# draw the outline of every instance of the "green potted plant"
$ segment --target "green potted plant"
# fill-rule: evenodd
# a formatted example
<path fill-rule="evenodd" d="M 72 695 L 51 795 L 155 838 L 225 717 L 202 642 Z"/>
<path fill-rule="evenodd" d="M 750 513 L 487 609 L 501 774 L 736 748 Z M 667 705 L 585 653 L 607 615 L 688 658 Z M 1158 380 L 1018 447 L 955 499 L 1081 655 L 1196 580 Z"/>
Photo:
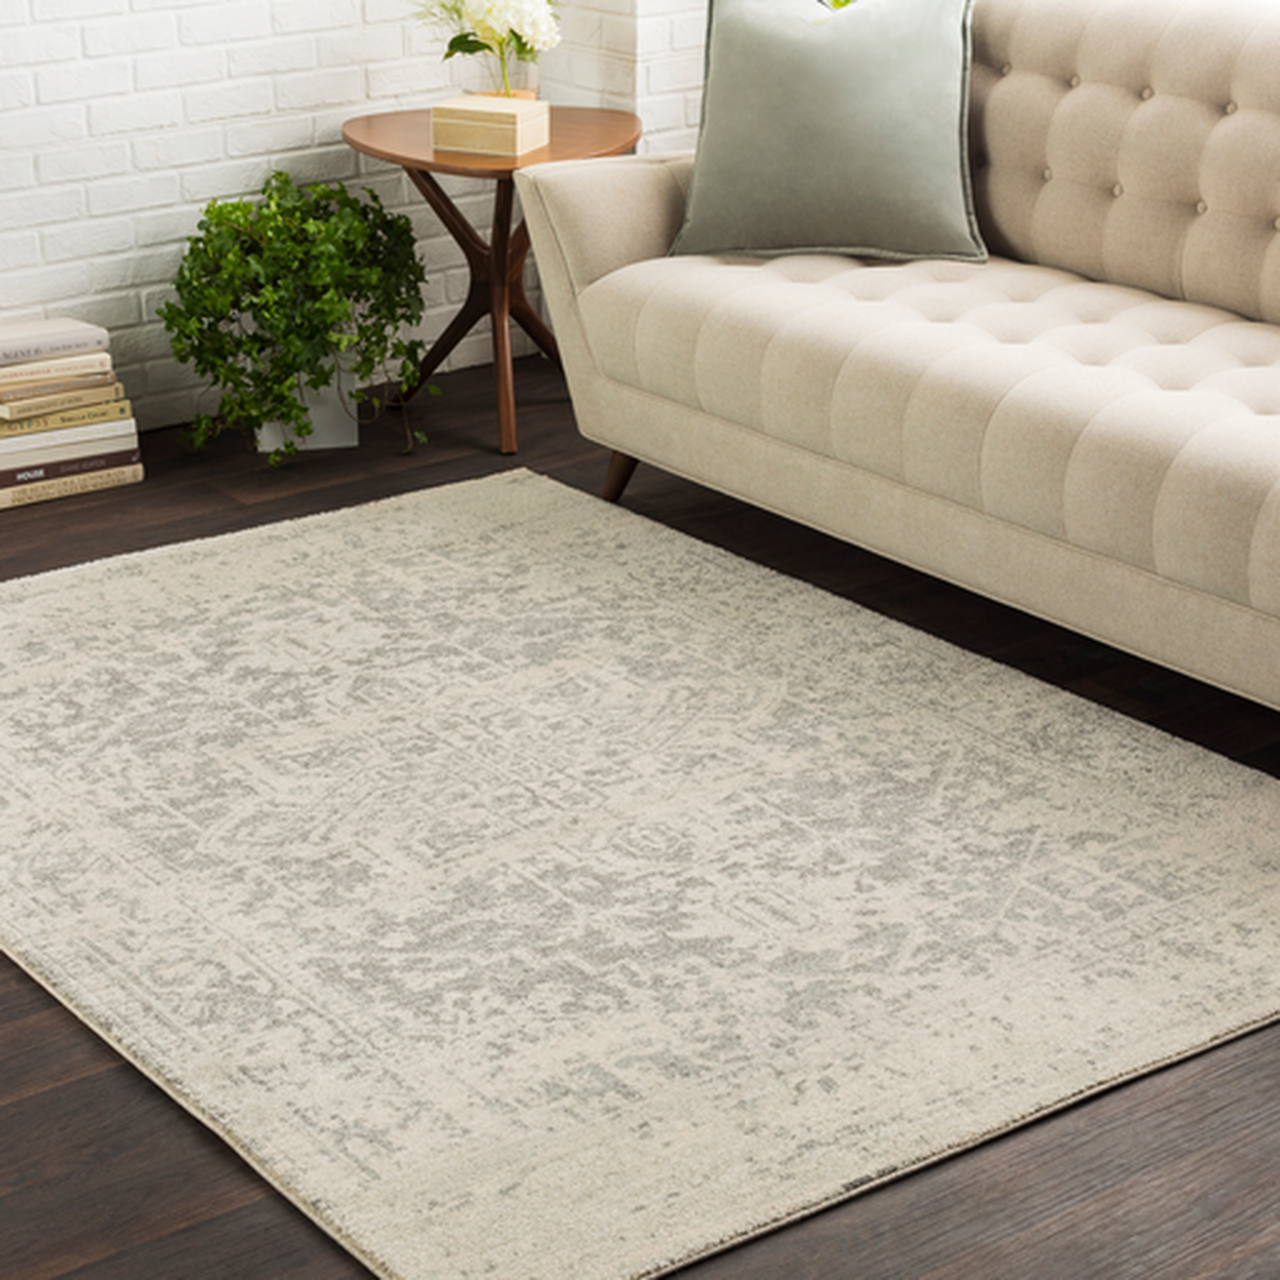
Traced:
<path fill-rule="evenodd" d="M 256 440 L 266 425 L 279 423 L 283 442 L 270 451 L 275 466 L 312 432 L 308 403 L 314 390 L 337 386 L 348 376 L 356 388 L 388 385 L 402 395 L 417 383 L 425 344 L 404 334 L 423 318 L 425 276 L 408 217 L 388 212 L 371 189 L 362 200 L 338 183 L 295 184 L 287 174 L 277 171 L 265 183 L 261 200 L 210 201 L 188 245 L 175 282 L 176 298 L 158 308 L 176 358 L 212 382 L 222 395 L 216 412 L 195 417 L 189 436 L 197 449 L 228 427 L 251 432 Z M 371 401 L 376 412 L 386 407 L 390 397 L 385 392 L 352 389 L 351 399 Z"/>

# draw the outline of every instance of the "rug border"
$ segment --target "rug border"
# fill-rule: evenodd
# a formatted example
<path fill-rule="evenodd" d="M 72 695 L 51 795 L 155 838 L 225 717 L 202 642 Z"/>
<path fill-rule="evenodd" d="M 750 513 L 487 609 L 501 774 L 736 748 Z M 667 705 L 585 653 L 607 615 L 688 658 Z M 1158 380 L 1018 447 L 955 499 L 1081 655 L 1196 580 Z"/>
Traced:
<path fill-rule="evenodd" d="M 29 978 L 118 1056 L 194 1119 L 216 1136 L 259 1177 L 357 1260 L 384 1280 L 401 1280 L 399 1273 L 351 1241 L 339 1226 L 328 1221 L 321 1210 L 311 1205 L 281 1177 L 262 1166 L 251 1152 L 217 1120 L 206 1114 L 201 1106 L 120 1042 L 91 1015 L 78 1008 L 60 991 L 57 982 L 44 976 L 0 934 L 0 951 Z"/>
<path fill-rule="evenodd" d="M 1016 1117 L 997 1129 L 983 1131 L 949 1147 L 941 1148 L 906 1166 L 883 1170 L 851 1189 L 765 1223 L 675 1261 L 633 1274 L 629 1280 L 660 1280 L 694 1264 L 715 1257 L 862 1196 L 1054 1116 L 1082 1103 L 1228 1044 L 1280 1022 L 1280 1007 L 1275 1012 L 1230 1030 L 1213 1039 L 1107 1079 L 1035 1111 Z M 263 1166 L 226 1128 L 204 1112 L 203 1108 L 125 1046 L 60 992 L 58 987 L 0 937 L 0 951 L 73 1017 L 184 1111 L 211 1132 L 266 1183 L 361 1264 L 383 1280 L 402 1280 L 401 1274 L 380 1258 L 359 1246 L 281 1177 Z"/>
<path fill-rule="evenodd" d="M 1280 1024 L 1280 1007 L 1274 1012 L 1185 1051 L 1170 1055 L 1108 1079 L 1044 1107 L 1016 1118 L 999 1128 L 982 1132 L 947 1148 L 940 1149 L 907 1166 L 881 1171 L 852 1189 L 756 1228 L 734 1239 L 655 1270 L 638 1273 L 627 1280 L 659 1280 L 691 1265 L 719 1255 L 847 1203 L 953 1158 L 960 1156 L 1066 1111 L 1077 1105 L 1244 1038 L 1252 1033 Z"/>

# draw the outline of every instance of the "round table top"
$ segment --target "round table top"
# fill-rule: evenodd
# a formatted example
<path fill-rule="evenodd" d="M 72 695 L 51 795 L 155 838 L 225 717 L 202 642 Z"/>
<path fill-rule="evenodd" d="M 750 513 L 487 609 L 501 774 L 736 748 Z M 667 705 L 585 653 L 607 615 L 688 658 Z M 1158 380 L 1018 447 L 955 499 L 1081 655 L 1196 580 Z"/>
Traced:
<path fill-rule="evenodd" d="M 550 109 L 550 144 L 514 157 L 508 157 L 433 149 L 429 109 L 402 110 L 358 117 L 345 122 L 342 131 L 343 139 L 357 151 L 407 167 L 433 172 L 486 178 L 506 178 L 516 169 L 546 162 L 623 154 L 635 145 L 641 135 L 641 119 L 632 113 L 610 109 L 553 105 Z"/>

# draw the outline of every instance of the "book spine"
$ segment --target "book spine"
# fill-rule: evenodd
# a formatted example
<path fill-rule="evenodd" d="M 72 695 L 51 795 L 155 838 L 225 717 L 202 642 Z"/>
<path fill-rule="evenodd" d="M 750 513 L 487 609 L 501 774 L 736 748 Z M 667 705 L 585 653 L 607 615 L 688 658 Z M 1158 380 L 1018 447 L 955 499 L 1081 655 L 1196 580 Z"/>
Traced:
<path fill-rule="evenodd" d="M 120 424 L 104 424 L 114 429 L 112 434 L 77 439 L 15 451 L 0 451 L 0 472 L 25 471 L 47 464 L 56 463 L 98 455 L 111 454 L 140 449 L 140 442 L 136 430 L 119 431 Z"/>
<path fill-rule="evenodd" d="M 120 486 L 141 481 L 144 476 L 144 465 L 140 463 L 67 477 L 54 480 L 0 488 L 0 508 L 24 506 L 37 502 Z"/>
<path fill-rule="evenodd" d="M 12 468 L 0 469 L 0 491 L 33 483 L 55 481 L 97 471 L 111 470 L 136 464 L 141 461 L 140 449 L 136 447 L 110 453 L 87 454 L 72 458 Z"/>
<path fill-rule="evenodd" d="M 95 351 L 106 351 L 109 346 L 109 336 L 106 330 L 97 326 L 83 325 L 75 328 L 40 334 L 24 334 L 20 332 L 0 335 L 0 366 L 4 366 Z"/>
<path fill-rule="evenodd" d="M 108 440 L 137 441 L 136 422 L 131 418 L 122 420 L 112 419 L 29 435 L 0 438 L 0 465 L 15 466 L 62 456 L 75 449 L 84 452 L 98 442 Z"/>
<path fill-rule="evenodd" d="M 134 417 L 131 401 L 120 399 L 12 421 L 0 419 L 0 440 L 9 440 L 91 423 L 122 420 Z"/>
<path fill-rule="evenodd" d="M 117 382 L 110 386 L 94 388 L 11 403 L 0 403 L 0 418 L 13 420 L 43 415 L 81 406 L 100 403 L 124 398 L 123 385 Z"/>
<path fill-rule="evenodd" d="M 0 386 L 7 387 L 24 383 L 52 381 L 72 376 L 109 371 L 112 367 L 112 361 L 109 351 L 97 352 L 31 362 L 0 366 Z"/>
<path fill-rule="evenodd" d="M 12 404 L 111 384 L 116 380 L 113 372 L 109 370 L 61 377 L 42 382 L 20 383 L 9 386 L 0 386 L 0 404 Z"/>

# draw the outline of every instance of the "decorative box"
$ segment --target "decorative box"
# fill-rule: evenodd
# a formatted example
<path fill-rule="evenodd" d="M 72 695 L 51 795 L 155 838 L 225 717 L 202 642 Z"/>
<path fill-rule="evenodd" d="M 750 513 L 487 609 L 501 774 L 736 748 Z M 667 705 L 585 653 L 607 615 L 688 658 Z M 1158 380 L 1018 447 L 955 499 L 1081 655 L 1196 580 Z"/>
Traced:
<path fill-rule="evenodd" d="M 467 94 L 432 105 L 432 148 L 500 156 L 517 156 L 548 145 L 550 138 L 549 104 L 535 99 L 483 94 Z"/>

